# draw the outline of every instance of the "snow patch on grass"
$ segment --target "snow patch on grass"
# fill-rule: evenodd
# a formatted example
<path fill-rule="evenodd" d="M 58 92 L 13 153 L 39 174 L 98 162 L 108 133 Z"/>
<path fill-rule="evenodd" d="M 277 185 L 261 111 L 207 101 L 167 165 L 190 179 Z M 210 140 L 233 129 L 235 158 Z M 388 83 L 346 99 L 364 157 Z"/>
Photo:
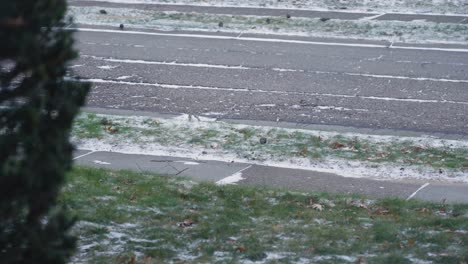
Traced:
<path fill-rule="evenodd" d="M 449 166 L 460 166 L 460 162 L 468 161 L 468 141 L 458 140 L 448 140 L 431 137 L 403 137 L 330 132 L 299 129 L 283 129 L 219 122 L 212 118 L 200 117 L 200 121 L 188 121 L 188 114 L 171 119 L 163 119 L 133 116 L 129 117 L 120 117 L 105 115 L 92 115 L 91 121 L 86 113 L 77 118 L 73 140 L 78 148 L 96 151 L 108 151 L 132 154 L 140 154 L 188 158 L 198 160 L 214 160 L 230 162 L 238 162 L 288 168 L 304 169 L 337 174 L 347 177 L 364 177 L 376 179 L 412 179 L 457 182 L 468 182 L 468 172 L 462 168 L 453 168 Z M 102 131 L 87 137 L 83 130 L 87 122 L 94 122 L 95 129 L 110 129 L 100 127 L 99 119 L 105 119 L 112 123 L 110 130 L 116 133 Z M 446 167 L 436 167 L 426 164 L 435 162 L 448 162 Z M 267 137 L 268 141 L 265 145 L 259 142 L 260 137 Z M 236 180 L 241 179 L 241 175 L 234 175 Z M 454 159 L 449 162 L 444 159 Z"/>
<path fill-rule="evenodd" d="M 424 261 L 435 261 L 444 254 L 457 263 L 463 258 L 461 241 L 466 234 L 466 224 L 467 206 L 391 199 L 368 200 L 362 197 L 286 191 L 244 186 L 227 186 L 219 187 L 209 183 L 200 183 L 188 190 L 181 185 L 180 179 L 146 173 L 77 167 L 71 172 L 70 181 L 75 188 L 63 191 L 63 203 L 73 205 L 69 210 L 87 221 L 79 221 L 73 229 L 73 234 L 79 236 L 78 253 L 72 258 L 71 263 L 109 263 L 117 260 L 121 263 L 143 263 L 156 260 L 162 263 L 177 263 L 181 261 L 211 263 L 225 262 L 244 263 L 308 263 L 329 262 L 336 263 L 357 262 L 361 259 L 373 263 L 396 263 L 391 259 L 420 259 Z M 99 197 L 111 194 L 118 198 L 110 203 L 90 203 L 90 197 Z M 148 207 L 159 208 L 163 215 L 153 213 Z M 321 206 L 324 210 L 316 210 L 313 206 Z M 391 254 L 383 253 L 383 246 Z"/>
<path fill-rule="evenodd" d="M 104 16 L 99 14 L 100 7 L 71 7 L 69 11 L 77 23 L 82 24 L 109 26 L 115 26 L 123 23 L 134 28 L 152 29 L 172 31 L 177 30 L 191 30 L 209 32 L 218 31 L 232 33 L 274 34 L 279 35 L 338 38 L 344 38 L 382 40 L 392 42 L 441 43 L 450 43 L 465 44 L 468 40 L 468 25 L 460 24 L 438 23 L 419 21 L 410 21 L 406 22 L 396 21 L 343 20 L 329 20 L 323 23 L 320 19 L 275 17 L 271 18 L 259 16 L 240 16 L 205 14 L 165 12 L 157 12 L 144 10 L 123 8 L 106 8 L 108 14 Z M 219 22 L 223 22 L 223 27 L 219 27 Z"/>
<path fill-rule="evenodd" d="M 116 200 L 115 199 L 117 198 L 114 196 L 102 196 L 98 197 L 95 197 L 95 199 L 102 201 Z"/>
<path fill-rule="evenodd" d="M 280 1 L 258 0 L 104 0 L 108 2 L 139 4 L 179 4 L 207 6 L 253 7 L 282 8 L 324 10 L 329 10 L 345 12 L 355 11 L 366 12 L 391 12 L 414 13 L 445 13 L 468 14 L 468 7 L 466 1 L 462 0 L 344 0 L 340 1 L 332 0 L 284 0 Z M 95 1 L 103 1 L 101 0 L 92 0 Z"/>

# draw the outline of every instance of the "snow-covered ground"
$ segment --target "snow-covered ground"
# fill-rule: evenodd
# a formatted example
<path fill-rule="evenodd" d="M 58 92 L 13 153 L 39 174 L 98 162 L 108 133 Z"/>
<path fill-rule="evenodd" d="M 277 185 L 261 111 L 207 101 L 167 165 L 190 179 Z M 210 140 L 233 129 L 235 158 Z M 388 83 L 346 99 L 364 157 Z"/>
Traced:
<path fill-rule="evenodd" d="M 79 117 L 75 127 L 74 140 L 78 148 L 96 151 L 108 151 L 125 153 L 181 157 L 204 160 L 231 161 L 279 167 L 305 169 L 338 174 L 345 177 L 361 177 L 384 180 L 415 179 L 420 180 L 458 182 L 468 183 L 468 170 L 461 168 L 455 169 L 434 167 L 426 164 L 431 160 L 420 162 L 420 160 L 406 161 L 405 156 L 393 162 L 375 162 L 381 155 L 408 154 L 413 148 L 417 152 L 427 148 L 427 156 L 432 154 L 435 161 L 446 158 L 433 155 L 439 148 L 444 153 L 455 151 L 456 155 L 468 156 L 462 149 L 468 149 L 468 142 L 461 140 L 447 140 L 429 137 L 410 137 L 382 136 L 348 133 L 342 134 L 331 132 L 294 129 L 283 129 L 225 123 L 202 117 L 200 121 L 188 121 L 188 116 L 184 115 L 174 119 L 163 119 L 143 117 L 128 117 L 103 115 L 91 116 L 84 114 Z M 117 129 L 122 126 L 122 133 L 105 133 L 97 137 L 78 136 L 87 133 L 85 128 L 91 123 L 98 124 L 101 118 L 107 118 Z M 339 146 L 339 151 L 329 151 L 329 145 L 339 141 L 368 146 L 369 151 L 377 147 L 375 156 L 360 158 L 352 158 L 356 150 L 351 145 Z M 304 155 L 298 154 L 297 143 L 309 146 Z M 262 145 L 258 143 L 261 135 L 268 136 L 270 143 Z M 315 137 L 321 142 L 314 146 L 309 137 Z M 313 156 L 313 152 L 317 152 L 317 158 L 312 158 L 309 154 Z M 243 135 L 250 135 L 242 140 Z M 424 161 L 426 154 L 422 154 Z M 339 152 L 348 154 L 335 154 Z"/>
<path fill-rule="evenodd" d="M 331 10 L 338 10 L 344 12 L 354 11 L 367 12 L 382 12 L 386 13 L 390 12 L 407 13 L 441 13 L 468 14 L 468 0 L 92 0 L 95 1 L 102 1 L 118 3 L 173 4 L 199 5 L 206 6 L 222 6 L 245 7 L 289 8 L 296 9 Z"/>
<path fill-rule="evenodd" d="M 468 25 L 462 24 L 437 23 L 422 21 L 413 21 L 409 22 L 395 21 L 352 20 L 329 20 L 324 22 L 319 19 L 275 17 L 270 18 L 259 16 L 239 16 L 172 12 L 158 12 L 147 10 L 123 8 L 106 8 L 107 14 L 100 14 L 100 7 L 71 7 L 68 13 L 75 18 L 76 23 L 87 25 L 114 26 L 122 23 L 131 28 L 140 28 L 172 31 L 173 30 L 209 31 L 214 32 L 273 34 L 279 35 L 359 39 L 383 40 L 393 42 L 434 43 L 445 43 L 466 44 L 468 40 Z M 223 26 L 218 26 L 221 21 Z"/>

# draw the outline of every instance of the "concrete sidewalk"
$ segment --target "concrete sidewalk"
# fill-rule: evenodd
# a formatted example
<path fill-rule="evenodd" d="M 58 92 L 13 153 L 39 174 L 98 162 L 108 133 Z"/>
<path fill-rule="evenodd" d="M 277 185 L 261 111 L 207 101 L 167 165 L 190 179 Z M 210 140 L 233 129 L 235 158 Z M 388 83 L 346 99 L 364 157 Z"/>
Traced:
<path fill-rule="evenodd" d="M 157 156 L 115 153 L 117 152 L 94 152 L 86 150 L 77 150 L 74 155 L 75 164 L 117 170 L 123 169 L 157 173 L 166 175 L 187 177 L 197 181 L 208 181 L 220 183 L 234 183 L 242 185 L 268 186 L 278 188 L 293 190 L 313 191 L 334 193 L 361 194 L 371 198 L 392 197 L 407 199 L 418 199 L 426 201 L 456 203 L 468 203 L 468 184 L 450 184 L 434 182 L 423 182 L 413 181 L 409 182 L 397 181 L 379 181 L 360 178 L 347 178 L 332 174 L 305 170 L 291 169 L 254 165 L 254 164 L 214 161 L 195 160 L 184 158 Z"/>

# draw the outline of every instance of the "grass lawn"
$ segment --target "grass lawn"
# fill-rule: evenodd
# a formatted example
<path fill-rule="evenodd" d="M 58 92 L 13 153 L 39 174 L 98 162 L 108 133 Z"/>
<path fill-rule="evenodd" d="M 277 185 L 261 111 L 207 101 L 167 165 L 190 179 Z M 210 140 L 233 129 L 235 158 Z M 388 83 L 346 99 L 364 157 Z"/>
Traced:
<path fill-rule="evenodd" d="M 238 186 L 217 186 L 211 183 L 195 183 L 185 179 L 142 173 L 76 167 L 68 176 L 68 181 L 59 198 L 79 219 L 73 231 L 79 238 L 79 249 L 73 259 L 72 263 L 466 263 L 468 256 L 468 205 L 450 205 L 388 199 L 372 200 L 356 196 L 334 195 L 319 193 L 307 193 L 265 188 Z"/>

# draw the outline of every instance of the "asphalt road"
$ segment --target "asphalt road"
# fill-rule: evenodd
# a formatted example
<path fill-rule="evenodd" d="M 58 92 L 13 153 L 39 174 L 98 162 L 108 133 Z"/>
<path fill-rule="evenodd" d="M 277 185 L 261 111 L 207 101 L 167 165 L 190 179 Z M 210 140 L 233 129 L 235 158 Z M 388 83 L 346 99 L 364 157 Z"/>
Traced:
<path fill-rule="evenodd" d="M 289 13 L 292 17 L 323 18 L 349 20 L 365 19 L 380 20 L 408 21 L 421 20 L 438 23 L 449 23 L 468 24 L 468 15 L 436 15 L 414 14 L 382 13 L 366 12 L 368 13 L 358 12 L 350 12 L 345 10 L 335 11 L 318 11 L 310 10 L 266 8 L 232 7 L 200 6 L 160 4 L 137 4 L 115 3 L 111 3 L 103 1 L 69 0 L 69 3 L 73 6 L 97 6 L 105 8 L 128 8 L 148 10 L 152 10 L 160 12 L 166 12 L 170 11 L 188 13 L 192 12 L 196 13 L 217 14 L 240 15 L 269 16 L 285 16 Z"/>
<path fill-rule="evenodd" d="M 81 53 L 81 58 L 73 63 L 73 71 L 86 79 L 93 79 L 94 85 L 88 101 L 89 106 L 168 113 L 187 113 L 225 118 L 295 122 L 307 124 L 323 124 L 375 129 L 390 129 L 468 135 L 468 49 L 454 50 L 450 47 L 411 47 L 395 44 L 387 49 L 387 43 L 313 39 L 281 39 L 271 36 L 248 36 L 230 37 L 217 34 L 165 33 L 151 32 L 145 33 L 131 32 L 127 29 L 123 31 L 103 32 L 78 32 L 77 45 Z"/>
<path fill-rule="evenodd" d="M 80 150 L 73 153 L 76 164 L 101 168 L 120 170 L 129 170 L 151 172 L 169 176 L 188 177 L 194 181 L 225 182 L 234 175 L 241 175 L 240 180 L 236 184 L 259 186 L 268 186 L 285 190 L 298 190 L 333 193 L 358 194 L 371 198 L 394 197 L 405 199 L 416 199 L 435 202 L 468 203 L 468 185 L 464 184 L 442 183 L 438 182 L 404 181 L 393 182 L 387 181 L 380 181 L 362 178 L 347 178 L 331 174 L 304 170 L 262 166 L 253 164 L 227 162 L 203 160 L 194 160 L 183 158 L 160 156 L 137 155 L 100 151 L 95 152 Z"/>

